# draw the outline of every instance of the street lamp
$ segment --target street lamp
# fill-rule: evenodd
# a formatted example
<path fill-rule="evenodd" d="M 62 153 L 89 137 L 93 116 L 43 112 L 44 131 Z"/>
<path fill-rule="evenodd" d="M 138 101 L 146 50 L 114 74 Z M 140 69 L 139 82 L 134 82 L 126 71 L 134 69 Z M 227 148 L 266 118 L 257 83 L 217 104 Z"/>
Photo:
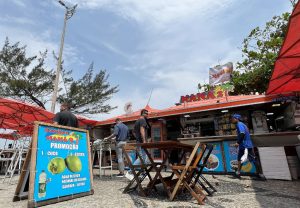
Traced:
<path fill-rule="evenodd" d="M 64 23 L 63 30 L 61 38 L 60 48 L 58 60 L 56 74 L 56 78 L 54 84 L 54 89 L 52 97 L 51 112 L 55 113 L 55 106 L 57 98 L 58 86 L 59 82 L 59 78 L 61 67 L 62 57 L 64 41 L 66 27 L 66 23 L 73 15 L 77 6 L 77 4 L 71 7 L 66 6 L 66 4 L 61 0 L 57 1 L 66 9 L 64 17 Z"/>

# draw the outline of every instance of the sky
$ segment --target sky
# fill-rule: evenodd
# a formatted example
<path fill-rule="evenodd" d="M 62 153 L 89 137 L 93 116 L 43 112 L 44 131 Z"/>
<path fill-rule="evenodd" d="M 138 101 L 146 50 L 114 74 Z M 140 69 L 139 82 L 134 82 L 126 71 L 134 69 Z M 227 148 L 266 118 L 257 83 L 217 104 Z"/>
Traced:
<path fill-rule="evenodd" d="M 181 95 L 196 93 L 198 83 L 208 82 L 208 69 L 213 66 L 230 61 L 234 63 L 242 59 L 241 47 L 243 39 L 257 26 L 261 27 L 275 15 L 279 15 L 287 11 L 292 12 L 290 1 L 284 0 L 179 0 L 65 0 L 66 4 L 71 5 L 78 4 L 75 15 L 67 22 L 65 41 L 63 56 L 65 68 L 73 70 L 74 79 L 80 78 L 86 71 L 93 61 L 95 72 L 105 69 L 109 75 L 109 83 L 113 86 L 119 85 L 119 91 L 106 103 L 119 107 L 108 114 L 101 114 L 93 117 L 100 120 L 123 114 L 125 103 L 131 102 L 134 111 L 145 107 L 151 95 L 149 104 L 152 108 L 161 109 L 170 107 L 179 101 Z M 0 0 L 0 47 L 3 46 L 5 38 L 8 37 L 11 43 L 20 42 L 21 45 L 27 45 L 28 55 L 35 55 L 42 51 L 48 50 L 47 69 L 56 69 L 56 62 L 52 56 L 52 51 L 58 54 L 63 23 L 64 9 L 56 0 Z M 50 103 L 46 106 L 50 111 Z"/>

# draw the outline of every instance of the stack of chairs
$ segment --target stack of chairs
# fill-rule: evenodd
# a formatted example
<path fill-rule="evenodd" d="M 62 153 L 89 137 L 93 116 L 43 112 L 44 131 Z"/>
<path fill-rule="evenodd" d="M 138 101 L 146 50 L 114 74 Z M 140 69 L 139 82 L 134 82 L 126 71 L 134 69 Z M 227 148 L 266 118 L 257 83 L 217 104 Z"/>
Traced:
<path fill-rule="evenodd" d="M 15 132 L 11 135 L 15 138 L 10 148 L 7 148 L 5 144 L 4 149 L 1 150 L 0 155 L 0 161 L 2 165 L 2 168 L 4 168 L 4 176 L 2 182 L 4 183 L 8 178 L 9 180 L 8 182 L 10 185 L 12 177 L 14 176 L 16 172 L 20 174 L 22 166 L 24 162 L 29 148 L 31 137 L 22 137 Z"/>

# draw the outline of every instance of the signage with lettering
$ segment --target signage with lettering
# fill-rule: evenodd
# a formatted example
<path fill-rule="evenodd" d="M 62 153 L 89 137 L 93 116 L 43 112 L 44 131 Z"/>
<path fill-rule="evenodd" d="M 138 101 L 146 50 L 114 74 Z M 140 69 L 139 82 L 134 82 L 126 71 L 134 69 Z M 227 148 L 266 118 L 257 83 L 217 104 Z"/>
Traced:
<path fill-rule="evenodd" d="M 212 87 L 210 91 L 194 94 L 189 95 L 181 96 L 180 101 L 180 103 L 191 102 L 205 100 L 218 98 L 226 96 L 226 93 L 233 91 L 234 87 L 231 83 L 228 83 L 224 84 Z"/>
<path fill-rule="evenodd" d="M 180 101 L 181 103 L 188 102 L 200 101 L 202 100 L 213 99 L 226 96 L 225 95 L 225 91 L 223 89 L 219 88 L 218 89 L 214 89 L 207 92 L 205 92 L 194 94 L 183 96 L 181 96 Z"/>
<path fill-rule="evenodd" d="M 77 196 L 81 196 L 91 194 L 93 193 L 92 184 L 92 172 L 90 158 L 89 136 L 87 131 L 80 129 L 42 123 L 37 123 L 35 127 L 35 135 L 33 139 L 33 149 L 31 157 L 31 165 L 30 170 L 32 174 L 30 176 L 29 203 L 28 202 L 29 207 L 34 207 L 73 198 Z"/>
<path fill-rule="evenodd" d="M 231 80 L 231 75 L 233 71 L 233 66 L 232 62 L 229 62 L 223 65 L 219 65 L 209 69 L 209 84 L 212 86 L 219 84 L 225 83 L 226 82 L 230 82 Z"/>

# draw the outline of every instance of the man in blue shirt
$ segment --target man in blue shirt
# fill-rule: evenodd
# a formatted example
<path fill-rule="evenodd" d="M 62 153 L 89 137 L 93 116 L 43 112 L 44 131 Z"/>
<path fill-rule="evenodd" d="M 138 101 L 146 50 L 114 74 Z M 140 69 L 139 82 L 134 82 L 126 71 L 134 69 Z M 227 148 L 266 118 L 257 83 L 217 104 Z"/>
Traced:
<path fill-rule="evenodd" d="M 241 121 L 242 117 L 238 114 L 233 114 L 232 117 L 232 123 L 236 124 L 237 136 L 237 141 L 234 145 L 239 148 L 238 151 L 238 156 L 237 158 L 238 162 L 238 166 L 237 170 L 235 174 L 239 179 L 240 177 L 240 173 L 242 164 L 242 160 L 244 161 L 243 162 L 247 159 L 255 165 L 257 174 L 258 177 L 263 178 L 263 176 L 258 174 L 260 169 L 260 167 L 257 160 L 256 159 L 253 147 L 253 145 L 248 127 L 242 122 Z"/>
<path fill-rule="evenodd" d="M 116 120 L 116 124 L 114 127 L 114 132 L 108 137 L 104 138 L 104 140 L 108 140 L 114 138 L 115 136 L 116 144 L 116 152 L 118 160 L 118 164 L 119 174 L 117 174 L 117 177 L 124 177 L 124 154 L 122 148 L 125 145 L 128 138 L 128 128 L 118 117 Z"/>

